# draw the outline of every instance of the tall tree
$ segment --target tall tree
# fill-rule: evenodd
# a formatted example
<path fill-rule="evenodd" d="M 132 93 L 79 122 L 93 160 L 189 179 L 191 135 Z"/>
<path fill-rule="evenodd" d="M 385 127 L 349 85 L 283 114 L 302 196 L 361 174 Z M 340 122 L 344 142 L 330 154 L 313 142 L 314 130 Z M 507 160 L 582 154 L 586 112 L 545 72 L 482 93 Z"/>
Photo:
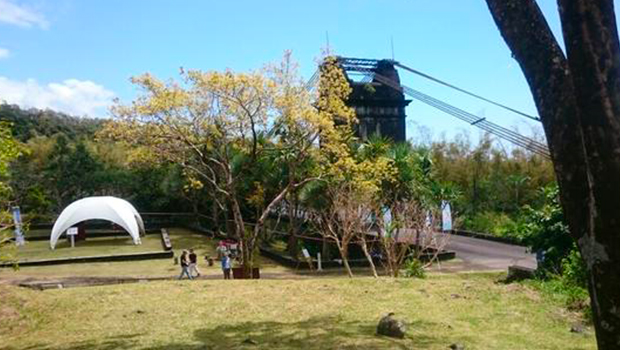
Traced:
<path fill-rule="evenodd" d="M 63 208 L 73 201 L 95 193 L 97 186 L 96 181 L 97 175 L 100 165 L 93 157 L 82 140 L 78 142 L 72 148 L 63 133 L 57 136 L 56 143 L 50 155 L 50 159 L 45 170 L 46 179 L 56 198 L 57 208 L 58 212 Z"/>
<path fill-rule="evenodd" d="M 70 198 L 70 193 L 72 190 L 72 183 L 70 179 L 69 169 L 71 168 L 70 162 L 71 152 L 68 141 L 64 134 L 59 134 L 56 139 L 56 143 L 53 148 L 52 152 L 49 154 L 50 159 L 46 166 L 45 172 L 47 177 L 55 186 L 52 187 L 53 195 L 57 204 L 57 210 L 58 212 L 67 205 Z"/>
<path fill-rule="evenodd" d="M 543 124 L 560 189 L 561 202 L 571 233 L 587 265 L 591 301 L 598 345 L 600 349 L 620 349 L 620 238 L 620 136 L 620 45 L 617 31 L 613 0 L 557 0 L 566 50 L 565 55 L 550 29 L 540 9 L 534 0 L 486 0 L 491 13 L 504 39 L 518 62 L 528 82 Z"/>
<path fill-rule="evenodd" d="M 233 223 L 231 235 L 241 240 L 243 247 L 243 265 L 251 271 L 265 221 L 278 204 L 292 191 L 315 179 L 317 175 L 306 173 L 304 164 L 317 152 L 316 142 L 320 132 L 322 141 L 333 127 L 333 116 L 324 109 L 315 107 L 305 86 L 297 76 L 288 54 L 281 65 L 272 67 L 262 72 L 245 73 L 188 71 L 182 73 L 183 83 L 165 83 L 148 74 L 132 79 L 145 92 L 129 105 L 117 105 L 113 110 L 117 120 L 108 124 L 101 134 L 142 146 L 151 151 L 151 160 L 175 163 L 182 167 L 186 176 L 199 187 L 206 183 L 217 193 L 213 198 L 223 210 L 229 210 Z M 270 162 L 275 165 L 274 160 L 287 170 L 285 178 L 277 182 L 271 192 L 265 190 L 266 184 L 274 182 L 270 171 L 261 171 Z M 343 79 L 332 81 L 321 78 L 325 85 L 338 88 L 338 84 L 347 84 Z M 315 101 L 318 106 L 333 103 L 332 94 Z M 249 206 L 256 210 L 247 210 Z"/>
<path fill-rule="evenodd" d="M 12 218 L 10 210 L 10 200 L 11 190 L 7 183 L 9 175 L 8 165 L 12 161 L 19 155 L 19 149 L 17 144 L 11 134 L 10 124 L 6 122 L 0 122 L 0 262 L 9 261 L 14 260 L 12 252 L 9 245 L 10 244 L 11 228 L 13 228 Z"/>

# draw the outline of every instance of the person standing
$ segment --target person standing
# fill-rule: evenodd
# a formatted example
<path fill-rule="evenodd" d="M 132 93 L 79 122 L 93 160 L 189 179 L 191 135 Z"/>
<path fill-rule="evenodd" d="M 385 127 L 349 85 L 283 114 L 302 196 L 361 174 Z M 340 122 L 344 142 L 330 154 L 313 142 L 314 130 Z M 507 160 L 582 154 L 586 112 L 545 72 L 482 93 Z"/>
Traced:
<path fill-rule="evenodd" d="M 231 279 L 230 273 L 231 269 L 231 261 L 230 254 L 226 253 L 222 255 L 221 261 L 221 265 L 224 276 L 224 279 Z"/>
<path fill-rule="evenodd" d="M 195 271 L 197 277 L 201 276 L 200 272 L 197 267 L 197 256 L 194 251 L 193 249 L 189 249 L 189 256 L 188 254 L 189 262 L 189 273 L 192 277 Z"/>
<path fill-rule="evenodd" d="M 181 272 L 181 273 L 178 279 L 180 280 L 184 277 L 182 276 L 185 275 L 191 280 L 193 279 L 189 271 L 189 265 L 188 252 L 185 250 L 183 250 L 180 258 Z"/>
<path fill-rule="evenodd" d="M 220 260 L 223 259 L 224 255 L 225 255 L 228 253 L 228 249 L 225 242 L 223 241 L 224 240 L 220 241 L 217 248 L 216 249 L 217 255 Z"/>

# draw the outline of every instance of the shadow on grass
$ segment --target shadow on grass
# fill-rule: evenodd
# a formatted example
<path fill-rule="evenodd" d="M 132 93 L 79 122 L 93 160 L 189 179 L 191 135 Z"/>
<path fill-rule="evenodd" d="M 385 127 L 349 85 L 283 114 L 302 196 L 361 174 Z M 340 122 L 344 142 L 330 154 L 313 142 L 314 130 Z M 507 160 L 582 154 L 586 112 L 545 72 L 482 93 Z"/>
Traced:
<path fill-rule="evenodd" d="M 265 322 L 246 322 L 230 326 L 225 325 L 194 331 L 195 338 L 207 349 L 239 349 L 254 348 L 277 349 L 394 349 L 409 349 L 414 344 L 418 346 L 433 343 L 436 339 L 425 336 L 407 337 L 401 340 L 375 335 L 376 326 L 374 320 L 362 323 L 355 321 L 346 321 L 336 317 L 316 317 L 301 321 L 290 323 L 269 321 Z M 174 349 L 183 349 L 181 344 L 168 347 Z"/>
<path fill-rule="evenodd" d="M 76 248 L 106 248 L 113 249 L 121 245 L 134 246 L 133 239 L 127 234 L 122 236 L 98 237 L 76 242 Z M 56 246 L 56 250 L 67 249 L 71 249 L 71 245 L 69 241 L 62 239 L 64 240 L 59 240 Z"/>
<path fill-rule="evenodd" d="M 102 350 L 125 349 L 130 349 L 137 346 L 137 342 L 135 339 L 145 334 L 131 334 L 127 335 L 110 337 L 100 342 L 88 341 L 74 342 L 61 345 L 47 345 L 42 343 L 33 345 L 26 347 L 22 347 L 18 348 L 9 346 L 10 347 L 0 347 L 3 350 L 12 350 L 16 349 L 25 350 L 52 350 L 61 349 L 80 350 L 93 349 Z"/>
<path fill-rule="evenodd" d="M 167 343 L 152 344 L 150 341 L 140 342 L 141 334 L 108 338 L 97 341 L 78 342 L 59 345 L 50 345 L 40 344 L 25 348 L 6 348 L 6 350 L 32 350 L 36 349 L 49 350 L 84 350 L 88 349 L 103 350 L 140 348 L 153 350 L 176 349 L 187 349 L 191 350 L 206 349 L 269 349 L 273 350 L 284 349 L 409 349 L 413 347 L 417 349 L 424 349 L 439 344 L 443 344 L 442 340 L 428 335 L 420 335 L 408 336 L 403 339 L 396 339 L 375 335 L 375 320 L 363 323 L 354 321 L 345 321 L 337 317 L 319 317 L 291 323 L 269 321 L 265 322 L 247 322 L 231 325 L 222 325 L 210 328 L 198 329 L 193 332 L 193 340 L 182 342 L 171 341 Z M 411 323 L 410 328 L 432 329 L 434 325 L 424 322 Z"/>

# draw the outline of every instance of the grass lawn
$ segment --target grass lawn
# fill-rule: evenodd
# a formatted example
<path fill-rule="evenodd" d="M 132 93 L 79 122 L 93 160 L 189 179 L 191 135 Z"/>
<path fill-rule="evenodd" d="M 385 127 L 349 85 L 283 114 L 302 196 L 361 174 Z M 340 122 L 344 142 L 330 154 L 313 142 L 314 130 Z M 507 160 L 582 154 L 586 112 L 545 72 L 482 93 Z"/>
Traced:
<path fill-rule="evenodd" d="M 0 281 L 11 279 L 41 278 L 50 279 L 65 277 L 104 277 L 113 276 L 126 277 L 130 276 L 141 277 L 160 277 L 178 275 L 179 271 L 179 265 L 173 265 L 172 260 L 164 259 L 132 261 L 70 264 L 47 266 L 25 266 L 16 271 L 8 268 L 0 269 Z M 49 250 L 48 241 L 37 241 L 29 242 L 25 249 L 18 255 L 20 259 L 38 259 L 56 257 L 61 257 L 54 254 L 76 254 L 71 256 L 114 254 L 131 252 L 152 251 L 162 250 L 161 241 L 161 236 L 157 234 L 148 234 L 141 245 L 133 245 L 130 237 L 115 239 L 100 238 L 101 240 L 94 238 L 81 242 L 74 248 L 58 248 L 53 251 Z M 199 265 L 204 274 L 221 274 L 219 266 L 207 267 L 203 257 L 206 255 L 215 256 L 216 241 L 190 230 L 175 228 L 170 228 L 169 232 L 175 255 L 180 255 L 181 250 L 193 248 L 200 257 Z M 268 271 L 280 272 L 288 269 L 275 264 L 269 260 L 261 257 L 259 261 L 261 267 Z"/>
<path fill-rule="evenodd" d="M 25 246 L 16 249 L 17 256 L 20 261 L 36 260 L 83 256 L 96 256 L 116 254 L 162 251 L 161 235 L 157 234 L 149 234 L 142 238 L 142 244 L 138 245 L 134 245 L 131 237 L 128 235 L 119 236 L 88 238 L 87 240 L 76 242 L 75 248 L 71 248 L 70 243 L 64 238 L 59 241 L 54 250 L 50 249 L 48 240 L 42 241 L 28 241 Z"/>
<path fill-rule="evenodd" d="M 596 349 L 591 329 L 587 335 L 570 333 L 569 328 L 574 316 L 563 309 L 555 302 L 520 284 L 507 285 L 495 283 L 496 274 L 434 274 L 423 280 L 404 279 L 334 278 L 296 280 L 190 281 L 167 281 L 122 285 L 51 290 L 40 292 L 0 284 L 0 349 L 146 349 L 445 349 L 454 342 L 463 343 L 467 349 Z M 374 336 L 376 323 L 386 312 L 393 312 L 408 323 L 408 336 L 402 340 Z M 256 344 L 243 343 L 250 337 Z"/>

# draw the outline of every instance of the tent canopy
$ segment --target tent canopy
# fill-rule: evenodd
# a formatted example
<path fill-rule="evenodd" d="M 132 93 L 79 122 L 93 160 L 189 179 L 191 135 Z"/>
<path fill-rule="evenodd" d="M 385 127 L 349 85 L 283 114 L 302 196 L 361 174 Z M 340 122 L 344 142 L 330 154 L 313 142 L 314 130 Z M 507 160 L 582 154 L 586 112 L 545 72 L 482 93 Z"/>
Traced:
<path fill-rule="evenodd" d="M 50 246 L 53 250 L 59 238 L 67 229 L 76 224 L 83 221 L 96 219 L 107 220 L 119 225 L 125 229 L 131 236 L 135 244 L 141 244 L 140 233 L 144 233 L 144 225 L 142 219 L 136 209 L 128 201 L 115 197 L 106 196 L 104 197 L 89 197 L 75 201 L 64 209 L 54 224 L 50 238 Z"/>

